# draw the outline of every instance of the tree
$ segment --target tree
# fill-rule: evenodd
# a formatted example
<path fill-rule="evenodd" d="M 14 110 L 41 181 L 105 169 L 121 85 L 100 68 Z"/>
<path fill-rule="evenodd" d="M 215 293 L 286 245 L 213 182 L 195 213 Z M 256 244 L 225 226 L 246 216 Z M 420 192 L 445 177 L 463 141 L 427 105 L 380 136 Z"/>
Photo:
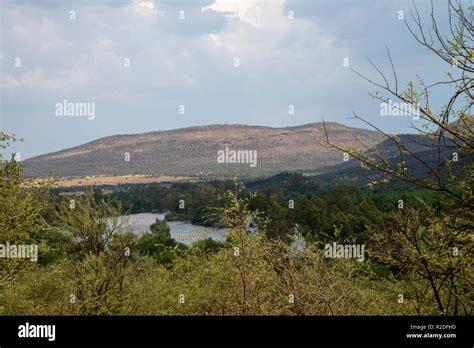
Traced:
<path fill-rule="evenodd" d="M 402 204 L 389 226 L 385 225 L 382 234 L 377 235 L 378 231 L 373 231 L 372 256 L 392 266 L 402 268 L 412 280 L 413 275 L 418 276 L 419 283 L 411 282 L 413 290 L 417 295 L 417 309 L 420 313 L 423 306 L 433 306 L 439 314 L 470 314 L 472 310 L 472 297 L 469 292 L 473 282 L 473 273 L 471 269 L 473 254 L 473 215 L 474 203 L 472 186 L 474 146 L 472 106 L 474 87 L 474 49 L 472 39 L 474 35 L 472 6 L 464 7 L 461 1 L 448 2 L 449 31 L 446 35 L 441 32 L 434 11 L 433 1 L 431 8 L 431 31 L 426 31 L 417 8 L 411 12 L 412 22 L 405 21 L 408 30 L 419 43 L 451 66 L 454 71 L 447 73 L 446 79 L 428 85 L 419 76 L 416 84 L 410 80 L 405 91 L 400 89 L 396 72 L 390 52 L 387 47 L 387 52 L 393 75 L 393 82 L 375 64 L 368 60 L 381 77 L 382 81 L 378 83 L 354 70 L 356 74 L 380 89 L 372 97 L 384 103 L 390 103 L 392 98 L 411 106 L 423 122 L 422 126 L 411 125 L 424 140 L 418 140 L 416 145 L 423 147 L 425 151 L 417 151 L 407 142 L 410 138 L 386 133 L 354 112 L 354 116 L 384 135 L 395 150 L 396 158 L 390 158 L 377 147 L 368 147 L 358 138 L 360 148 L 343 148 L 331 142 L 326 128 L 326 137 L 320 144 L 347 153 L 360 162 L 363 168 L 381 173 L 384 177 L 369 184 L 374 185 L 394 180 L 433 191 L 441 196 L 439 209 L 435 211 L 429 206 L 415 207 Z M 444 106 L 436 111 L 429 98 L 432 90 L 441 86 L 449 91 Z"/>
<path fill-rule="evenodd" d="M 158 217 L 155 222 L 150 227 L 150 232 L 144 233 L 139 239 L 137 247 L 142 254 L 152 255 L 156 262 L 163 264 L 171 264 L 175 257 L 179 249 L 184 249 L 185 245 L 177 242 L 171 237 L 170 230 L 166 220 L 160 220 Z"/>
<path fill-rule="evenodd" d="M 157 218 L 155 222 L 151 225 L 150 226 L 150 230 L 152 234 L 158 237 L 171 238 L 170 229 L 166 221 L 167 220 L 162 220 L 158 218 Z"/>
<path fill-rule="evenodd" d="M 0 154 L 0 244 L 5 245 L 7 242 L 11 244 L 18 245 L 25 244 L 38 246 L 38 255 L 47 251 L 47 245 L 38 238 L 41 233 L 46 230 L 47 225 L 42 217 L 42 213 L 47 205 L 45 193 L 50 181 L 39 182 L 23 179 L 21 176 L 23 169 L 23 165 L 17 162 L 13 154 L 10 160 L 5 160 L 1 152 Z M 1 287 L 14 280 L 18 274 L 27 269 L 33 267 L 34 263 L 26 259 L 0 258 L 0 287 Z M 16 140 L 14 136 L 0 132 L 0 149 L 6 149 L 10 144 Z"/>
<path fill-rule="evenodd" d="M 418 314 L 429 314 L 472 315 L 472 305 L 474 297 L 471 291 L 473 275 L 472 267 L 472 233 L 467 232 L 468 225 L 462 216 L 455 216 L 440 214 L 428 205 L 423 204 L 423 209 L 409 208 L 403 212 L 397 212 L 386 218 L 382 230 L 373 228 L 372 233 L 371 255 L 381 262 L 396 267 L 404 272 L 411 286 L 412 292 L 411 296 L 415 298 L 415 309 Z"/>
<path fill-rule="evenodd" d="M 83 195 L 64 202 L 58 206 L 58 224 L 71 233 L 75 242 L 74 258 L 65 264 L 71 280 L 70 297 L 74 299 L 72 303 L 72 312 L 78 314 L 112 314 L 119 311 L 126 296 L 129 283 L 143 271 L 147 263 L 137 261 L 140 257 L 136 251 L 136 239 L 127 220 L 121 217 L 121 209 L 120 205 L 102 200 L 97 202 L 94 197 L 94 192 L 89 189 Z"/>
<path fill-rule="evenodd" d="M 470 75 L 474 70 L 474 48 L 472 38 L 474 34 L 474 29 L 472 25 L 473 7 L 464 8 L 459 1 L 449 1 L 449 22 L 451 26 L 450 37 L 443 36 L 439 31 L 433 8 L 431 13 L 432 27 L 439 45 L 437 46 L 430 32 L 426 33 L 416 6 L 412 16 L 419 32 L 414 31 L 406 20 L 406 26 L 418 42 L 441 58 L 453 68 L 455 72 L 448 72 L 446 80 L 426 85 L 423 79 L 418 77 L 419 92 L 414 82 L 409 80 L 406 91 L 400 90 L 396 73 L 390 52 L 387 47 L 388 56 L 395 81 L 390 83 L 388 78 L 375 64 L 368 60 L 381 76 L 383 82 L 375 82 L 352 68 L 354 72 L 373 85 L 381 89 L 385 94 L 378 92 L 371 94 L 373 98 L 388 104 L 391 97 L 411 106 L 424 122 L 422 126 L 411 124 L 412 128 L 429 140 L 417 145 L 436 151 L 436 160 L 433 164 L 403 142 L 400 136 L 386 133 L 354 112 L 354 118 L 360 120 L 384 135 L 397 151 L 398 156 L 396 160 L 387 159 L 376 147 L 368 147 L 359 139 L 360 148 L 343 148 L 331 142 L 326 128 L 326 138 L 320 142 L 324 146 L 346 152 L 359 161 L 368 170 L 376 170 L 385 174 L 384 182 L 390 179 L 403 181 L 416 186 L 439 192 L 455 200 L 460 206 L 474 207 L 472 192 L 469 179 L 473 173 L 472 161 L 474 148 L 474 139 L 473 134 L 474 120 L 470 111 L 473 104 L 474 78 Z M 445 105 L 436 112 L 430 102 L 431 90 L 441 85 L 451 89 Z M 420 166 L 426 171 L 415 175 L 407 166 L 408 158 L 413 162 L 412 166 Z M 452 171 L 452 167 L 461 164 L 464 170 Z M 466 158 L 463 162 L 458 158 Z"/>

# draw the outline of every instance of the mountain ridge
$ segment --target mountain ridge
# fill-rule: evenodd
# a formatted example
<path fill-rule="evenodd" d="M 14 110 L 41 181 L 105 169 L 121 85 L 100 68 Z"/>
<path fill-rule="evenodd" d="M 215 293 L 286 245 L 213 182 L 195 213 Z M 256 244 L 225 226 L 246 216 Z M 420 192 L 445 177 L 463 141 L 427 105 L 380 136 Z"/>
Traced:
<path fill-rule="evenodd" d="M 149 135 L 153 135 L 159 133 L 170 133 L 174 132 L 178 133 L 187 130 L 194 130 L 209 129 L 221 127 L 242 128 L 255 128 L 272 129 L 276 130 L 281 129 L 298 129 L 312 126 L 321 125 L 324 123 L 320 122 L 313 122 L 305 124 L 296 126 L 273 127 L 260 125 L 231 124 L 220 124 L 204 125 L 184 127 L 167 130 L 160 130 L 138 133 L 129 133 L 117 134 L 101 137 L 97 139 L 86 142 L 86 143 L 55 151 L 44 154 L 37 155 L 30 158 L 27 160 L 40 158 L 40 157 L 52 155 L 57 153 L 75 149 L 83 147 L 97 142 L 120 137 L 129 137 Z M 335 125 L 349 129 L 353 129 L 368 130 L 363 128 L 350 127 L 336 122 L 324 122 L 328 125 Z"/>
<path fill-rule="evenodd" d="M 295 171 L 316 171 L 328 165 L 334 165 L 343 160 L 340 153 L 316 145 L 316 141 L 324 138 L 323 122 L 315 122 L 302 125 L 282 127 L 276 127 L 235 124 L 223 124 L 196 126 L 175 129 L 134 134 L 121 134 L 104 137 L 73 147 L 38 156 L 25 160 L 25 177 L 43 177 L 53 172 L 62 177 L 72 177 L 92 175 L 119 175 L 140 174 L 157 176 L 166 175 L 206 176 L 220 178 L 226 178 L 238 175 L 253 177 L 269 175 L 288 170 Z M 347 147 L 355 145 L 355 140 L 350 134 L 362 136 L 368 145 L 375 145 L 382 140 L 382 136 L 376 132 L 360 128 L 355 128 L 333 122 L 326 122 L 325 124 L 332 138 L 342 145 Z M 228 146 L 236 150 L 245 149 L 258 151 L 258 167 L 254 170 L 243 164 L 234 165 L 230 164 L 218 165 L 215 152 Z M 127 152 L 130 156 L 130 162 L 125 161 L 124 156 Z"/>

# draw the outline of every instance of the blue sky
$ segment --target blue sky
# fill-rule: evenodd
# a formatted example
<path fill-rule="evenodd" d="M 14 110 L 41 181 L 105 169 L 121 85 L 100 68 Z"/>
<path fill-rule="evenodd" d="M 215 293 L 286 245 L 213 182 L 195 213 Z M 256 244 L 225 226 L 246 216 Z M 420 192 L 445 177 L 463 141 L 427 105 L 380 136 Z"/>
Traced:
<path fill-rule="evenodd" d="M 350 66 L 375 79 L 377 75 L 364 58 L 369 58 L 390 75 L 390 65 L 386 56 L 385 46 L 389 46 L 401 83 L 416 78 L 417 74 L 425 78 L 428 83 L 438 81 L 449 68 L 415 42 L 399 18 L 400 10 L 406 17 L 413 8 L 412 1 L 376 1 L 262 0 L 230 1 L 196 0 L 178 1 L 94 0 L 75 1 L 53 0 L 0 0 L 2 17 L 1 30 L 1 129 L 25 139 L 11 149 L 21 153 L 22 159 L 78 145 L 108 135 L 137 133 L 208 124 L 246 124 L 282 127 L 326 120 L 361 127 L 365 125 L 348 118 L 354 110 L 388 132 L 410 132 L 408 118 L 384 118 L 380 116 L 380 103 L 371 99 L 367 94 L 376 90 L 342 64 L 347 57 Z M 64 101 L 95 103 L 96 116 L 92 121 L 82 117 L 56 117 L 55 105 Z M 448 9 L 443 1 L 435 10 L 443 23 Z M 415 1 L 423 16 L 428 15 L 429 1 Z M 179 114 L 179 105 L 185 105 L 185 114 Z M 289 114 L 289 104 L 294 106 L 294 114 Z M 21 58 L 21 66 L 14 66 L 17 58 Z M 131 63 L 129 67 L 123 66 L 126 59 Z"/>

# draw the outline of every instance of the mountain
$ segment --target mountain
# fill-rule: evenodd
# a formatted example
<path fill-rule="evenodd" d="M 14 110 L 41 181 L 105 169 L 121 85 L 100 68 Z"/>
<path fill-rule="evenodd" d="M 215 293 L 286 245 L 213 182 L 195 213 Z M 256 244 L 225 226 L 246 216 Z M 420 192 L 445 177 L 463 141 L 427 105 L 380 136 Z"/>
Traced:
<path fill-rule="evenodd" d="M 400 143 L 413 154 L 411 155 L 405 152 L 403 154 L 407 174 L 413 177 L 434 180 L 436 178 L 434 174 L 430 169 L 437 170 L 438 174 L 442 179 L 446 179 L 447 175 L 451 174 L 460 175 L 466 162 L 473 162 L 473 156 L 463 151 L 451 140 L 446 138 L 440 149 L 436 140 L 426 136 L 415 134 L 403 134 L 399 136 Z M 365 185 L 370 182 L 384 178 L 390 178 L 386 174 L 376 170 L 368 171 L 362 168 L 357 160 L 352 159 L 347 162 L 341 163 L 324 168 L 324 173 L 318 176 L 318 180 L 338 184 L 350 184 L 360 186 Z M 389 162 L 392 168 L 396 168 L 400 160 L 400 153 L 398 148 L 391 140 L 386 139 L 376 146 L 378 153 Z M 444 160 L 452 160 L 454 151 L 457 153 L 458 160 L 448 169 L 445 164 Z M 366 154 L 376 158 L 373 151 L 367 151 Z M 437 168 L 439 162 L 441 165 Z"/>
<path fill-rule="evenodd" d="M 274 174 L 284 171 L 297 171 L 317 173 L 326 166 L 332 166 L 342 162 L 342 153 L 322 147 L 316 142 L 324 139 L 323 123 L 313 123 L 294 127 L 275 128 L 262 126 L 232 125 L 216 125 L 192 127 L 166 131 L 159 131 L 140 134 L 111 136 L 99 139 L 86 144 L 56 152 L 35 157 L 25 161 L 25 177 L 43 177 L 52 172 L 62 177 L 127 175 L 182 176 L 217 178 L 229 178 L 238 175 L 242 177 L 256 177 Z M 376 132 L 364 129 L 353 128 L 335 123 L 326 123 L 331 140 L 344 147 L 356 146 L 355 136 L 363 140 L 366 145 L 373 146 L 382 141 L 383 137 Z M 249 164 L 218 163 L 218 151 L 225 151 L 230 150 L 248 150 L 257 152 L 257 161 L 254 167 Z"/>

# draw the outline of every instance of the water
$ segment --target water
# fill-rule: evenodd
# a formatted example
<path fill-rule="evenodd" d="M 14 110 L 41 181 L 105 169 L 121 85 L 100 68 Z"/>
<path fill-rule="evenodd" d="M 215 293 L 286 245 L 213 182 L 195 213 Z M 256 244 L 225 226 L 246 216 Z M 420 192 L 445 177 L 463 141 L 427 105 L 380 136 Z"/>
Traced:
<path fill-rule="evenodd" d="M 207 227 L 194 225 L 186 222 L 178 221 L 170 221 L 172 222 L 167 222 L 170 228 L 171 237 L 177 241 L 187 245 L 191 245 L 196 241 L 202 239 L 210 238 L 217 241 L 224 241 L 228 229 L 223 228 Z M 134 233 L 136 234 L 140 234 L 149 230 L 149 226 L 158 218 L 163 221 L 164 217 L 164 214 L 149 213 L 141 213 L 139 214 L 135 214 L 127 215 L 128 221 L 131 226 Z"/>

